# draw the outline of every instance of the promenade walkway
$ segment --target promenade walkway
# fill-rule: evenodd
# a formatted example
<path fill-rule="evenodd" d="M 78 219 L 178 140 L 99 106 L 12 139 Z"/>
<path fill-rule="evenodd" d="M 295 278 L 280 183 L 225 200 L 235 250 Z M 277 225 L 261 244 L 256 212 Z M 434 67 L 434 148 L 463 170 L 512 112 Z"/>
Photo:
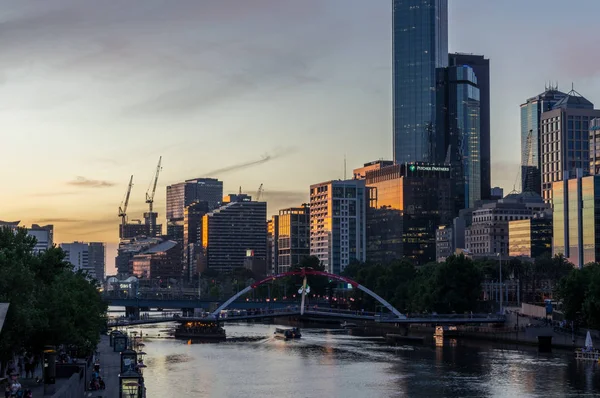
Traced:
<path fill-rule="evenodd" d="M 113 352 L 113 347 L 110 348 L 109 337 L 105 335 L 102 335 L 100 344 L 98 346 L 98 359 L 100 363 L 100 375 L 106 383 L 106 390 L 94 391 L 90 391 L 86 392 L 86 396 L 96 398 L 104 397 L 109 398 L 114 398 L 119 396 L 119 380 L 118 376 L 120 372 L 120 354 L 116 352 Z"/>

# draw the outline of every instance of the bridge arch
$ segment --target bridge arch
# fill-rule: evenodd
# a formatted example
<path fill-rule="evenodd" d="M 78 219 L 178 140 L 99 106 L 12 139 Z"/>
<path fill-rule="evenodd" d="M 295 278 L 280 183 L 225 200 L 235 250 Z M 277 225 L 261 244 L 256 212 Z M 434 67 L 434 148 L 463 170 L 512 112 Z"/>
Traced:
<path fill-rule="evenodd" d="M 304 276 L 309 275 L 322 276 L 338 280 L 349 284 L 354 288 L 356 288 L 366 293 L 378 301 L 400 319 L 406 319 L 407 317 L 400 312 L 388 302 L 374 292 L 355 281 L 349 278 L 327 272 L 308 269 L 302 269 L 278 274 L 270 276 L 243 289 L 226 301 L 214 311 L 210 314 L 214 317 L 217 317 L 220 312 L 228 307 L 233 302 L 242 296 L 261 285 L 275 280 L 290 276 Z"/>

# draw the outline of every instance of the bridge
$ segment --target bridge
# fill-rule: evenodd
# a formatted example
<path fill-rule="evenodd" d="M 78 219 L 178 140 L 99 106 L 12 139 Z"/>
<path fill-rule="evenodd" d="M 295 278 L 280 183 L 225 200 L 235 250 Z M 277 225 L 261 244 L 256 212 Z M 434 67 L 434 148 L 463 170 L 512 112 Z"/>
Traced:
<path fill-rule="evenodd" d="M 271 276 L 253 284 L 240 291 L 226 301 L 220 304 L 213 312 L 202 317 L 185 317 L 173 316 L 139 319 L 139 304 L 145 300 L 135 299 L 138 303 L 138 310 L 136 319 L 124 319 L 112 321 L 108 326 L 128 326 L 166 322 L 200 321 L 210 319 L 222 322 L 272 318 L 285 316 L 314 317 L 351 320 L 357 320 L 396 324 L 421 324 L 425 323 L 446 324 L 487 323 L 501 323 L 505 321 L 504 317 L 486 314 L 466 315 L 441 315 L 408 317 L 400 312 L 380 296 L 353 280 L 342 276 L 304 268 L 304 269 L 292 271 Z M 324 276 L 333 279 L 339 280 L 350 285 L 354 288 L 362 291 L 374 298 L 391 312 L 387 314 L 369 312 L 337 309 L 306 305 L 307 281 L 307 275 Z M 290 276 L 303 276 L 301 302 L 299 306 L 280 302 L 280 307 L 236 312 L 225 311 L 231 307 L 243 296 L 259 286 L 268 282 Z M 255 309 L 257 302 L 249 302 Z"/>

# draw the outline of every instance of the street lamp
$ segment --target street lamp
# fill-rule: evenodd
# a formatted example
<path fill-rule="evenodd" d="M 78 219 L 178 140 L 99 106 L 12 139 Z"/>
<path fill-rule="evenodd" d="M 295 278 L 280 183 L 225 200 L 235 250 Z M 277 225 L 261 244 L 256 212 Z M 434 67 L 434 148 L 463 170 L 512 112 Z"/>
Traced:
<path fill-rule="evenodd" d="M 503 297 L 502 278 L 502 262 L 501 253 L 497 253 L 497 255 L 499 259 L 499 282 L 500 302 L 500 314 L 503 314 Z"/>
<path fill-rule="evenodd" d="M 140 374 L 134 371 L 129 371 L 119 375 L 119 398 L 142 398 L 142 393 L 143 388 L 142 379 Z"/>

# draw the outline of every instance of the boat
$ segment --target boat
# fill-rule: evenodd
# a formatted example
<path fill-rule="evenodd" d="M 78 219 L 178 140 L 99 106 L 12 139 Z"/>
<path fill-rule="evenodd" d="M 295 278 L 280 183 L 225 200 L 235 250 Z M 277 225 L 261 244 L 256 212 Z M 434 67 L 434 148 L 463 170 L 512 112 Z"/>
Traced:
<path fill-rule="evenodd" d="M 202 321 L 187 321 L 180 324 L 175 330 L 173 334 L 175 338 L 188 340 L 209 341 L 221 341 L 226 339 L 226 334 L 224 329 L 215 321 L 204 320 Z"/>
<path fill-rule="evenodd" d="M 342 323 L 341 324 L 340 326 L 345 329 L 353 328 L 357 328 L 359 326 L 355 323 L 347 322 L 346 321 Z"/>
<path fill-rule="evenodd" d="M 286 329 L 280 328 L 276 328 L 274 334 L 276 338 L 285 339 L 285 340 L 294 339 L 300 338 L 301 336 L 300 330 L 298 328 Z"/>
<path fill-rule="evenodd" d="M 592 361 L 600 362 L 600 351 L 593 349 L 593 343 L 590 332 L 588 331 L 586 336 L 585 345 L 583 348 L 579 348 L 575 350 L 575 355 L 577 360 Z"/>

